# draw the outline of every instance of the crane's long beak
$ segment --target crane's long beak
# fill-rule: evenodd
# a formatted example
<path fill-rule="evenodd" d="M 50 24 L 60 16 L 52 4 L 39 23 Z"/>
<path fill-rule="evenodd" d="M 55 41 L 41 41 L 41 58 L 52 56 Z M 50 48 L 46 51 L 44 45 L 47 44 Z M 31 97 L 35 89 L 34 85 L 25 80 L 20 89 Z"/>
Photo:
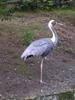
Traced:
<path fill-rule="evenodd" d="M 61 23 L 56 23 L 59 25 L 64 25 Z"/>

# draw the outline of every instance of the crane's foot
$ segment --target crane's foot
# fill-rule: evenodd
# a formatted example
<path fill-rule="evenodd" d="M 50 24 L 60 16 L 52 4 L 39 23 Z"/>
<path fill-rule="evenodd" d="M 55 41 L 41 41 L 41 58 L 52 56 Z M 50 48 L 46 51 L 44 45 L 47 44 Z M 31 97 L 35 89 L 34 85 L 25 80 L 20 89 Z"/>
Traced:
<path fill-rule="evenodd" d="M 45 56 L 45 60 L 49 61 L 50 60 L 46 57 Z"/>
<path fill-rule="evenodd" d="M 40 83 L 44 85 L 49 85 L 47 83 L 41 80 L 40 79 Z"/>
<path fill-rule="evenodd" d="M 41 81 L 40 79 L 40 83 L 43 83 L 42 79 Z"/>

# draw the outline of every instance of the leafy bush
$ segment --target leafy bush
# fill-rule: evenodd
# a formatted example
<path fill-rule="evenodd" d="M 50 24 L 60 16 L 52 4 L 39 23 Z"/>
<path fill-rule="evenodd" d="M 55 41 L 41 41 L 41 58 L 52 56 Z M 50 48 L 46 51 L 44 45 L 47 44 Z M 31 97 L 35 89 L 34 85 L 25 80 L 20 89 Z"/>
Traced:
<path fill-rule="evenodd" d="M 49 10 L 52 10 L 52 8 L 56 8 L 54 9 L 58 8 L 62 8 L 75 7 L 75 0 L 20 0 L 16 1 L 16 0 L 0 0 L 0 8 L 1 8 L 2 5 L 2 7 L 5 6 L 5 9 L 0 9 L 0 11 L 0 12 L 5 14 L 8 15 L 12 15 L 10 14 L 17 10 L 20 11 L 36 11 L 38 9 L 47 10 L 51 11 Z M 11 8 L 7 8 L 7 7 L 10 3 Z M 12 1 L 12 3 L 14 6 L 13 7 L 11 6 L 11 1 Z M 14 4 L 14 1 L 16 2 Z"/>
<path fill-rule="evenodd" d="M 12 13 L 16 12 L 15 11 L 15 9 L 13 8 L 4 8 L 0 7 L 0 14 L 1 16 L 0 17 L 3 22 L 3 20 L 7 20 L 11 19 Z"/>
<path fill-rule="evenodd" d="M 25 29 L 25 31 L 23 37 L 23 44 L 27 46 L 30 44 L 33 38 L 34 33 L 32 31 L 30 28 L 29 28 Z"/>

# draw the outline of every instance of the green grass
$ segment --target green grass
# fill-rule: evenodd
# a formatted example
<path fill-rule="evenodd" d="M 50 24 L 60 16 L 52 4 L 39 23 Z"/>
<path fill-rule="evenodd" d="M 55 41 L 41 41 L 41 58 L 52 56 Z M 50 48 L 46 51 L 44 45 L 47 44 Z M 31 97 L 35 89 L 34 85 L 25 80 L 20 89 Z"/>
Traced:
<path fill-rule="evenodd" d="M 23 44 L 27 46 L 30 44 L 33 38 L 34 33 L 33 32 L 31 28 L 26 28 L 23 36 Z"/>
<path fill-rule="evenodd" d="M 74 100 L 74 96 L 72 92 L 66 92 L 58 94 L 59 100 Z"/>
<path fill-rule="evenodd" d="M 60 8 L 58 9 L 59 8 L 51 10 L 57 14 L 68 14 L 75 15 L 75 8 Z"/>
<path fill-rule="evenodd" d="M 53 95 L 55 94 L 49 95 L 38 96 L 34 97 L 36 96 L 32 97 L 26 98 L 26 100 L 75 100 L 74 95 L 74 93 L 69 91 L 67 92 L 65 92 L 57 94 Z"/>

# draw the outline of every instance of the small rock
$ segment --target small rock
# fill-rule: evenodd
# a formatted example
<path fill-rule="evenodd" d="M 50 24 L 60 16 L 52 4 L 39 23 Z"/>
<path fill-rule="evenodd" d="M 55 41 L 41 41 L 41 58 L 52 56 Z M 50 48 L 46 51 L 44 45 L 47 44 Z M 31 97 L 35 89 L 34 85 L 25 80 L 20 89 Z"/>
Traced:
<path fill-rule="evenodd" d="M 16 71 L 16 68 L 13 69 Z"/>
<path fill-rule="evenodd" d="M 0 94 L 0 97 L 2 97 L 2 94 Z"/>

